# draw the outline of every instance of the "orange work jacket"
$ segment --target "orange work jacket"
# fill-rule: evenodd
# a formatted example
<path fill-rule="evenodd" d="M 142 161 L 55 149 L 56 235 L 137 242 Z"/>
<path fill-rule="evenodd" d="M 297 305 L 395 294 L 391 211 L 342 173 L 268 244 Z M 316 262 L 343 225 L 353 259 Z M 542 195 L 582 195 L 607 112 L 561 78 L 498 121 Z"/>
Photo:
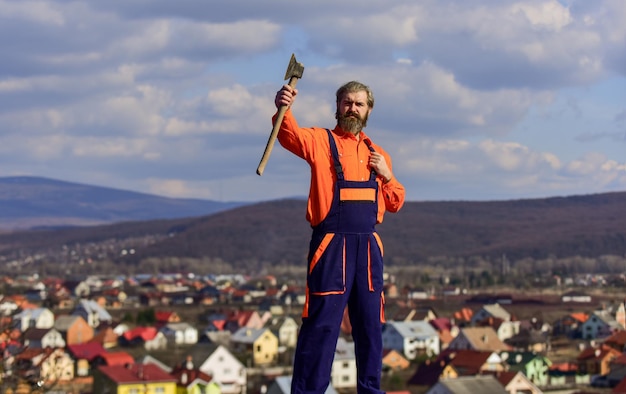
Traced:
<path fill-rule="evenodd" d="M 288 109 L 281 125 L 278 135 L 278 140 L 283 147 L 308 163 L 311 170 L 311 176 L 306 218 L 312 226 L 319 224 L 327 215 L 332 204 L 336 175 L 333 168 L 329 142 L 326 129 L 318 127 L 300 128 L 290 109 Z M 389 167 L 393 171 L 390 156 L 380 147 L 375 144 L 361 131 L 359 141 L 355 136 L 336 127 L 332 132 L 335 139 L 346 180 L 353 181 L 364 181 L 368 179 L 371 170 L 368 164 L 371 152 L 365 142 L 369 142 L 375 151 L 383 155 Z M 403 185 L 393 177 L 387 184 L 381 177 L 376 177 L 379 185 L 378 198 L 378 211 L 377 224 L 382 222 L 385 211 L 396 212 L 403 206 L 405 198 L 405 190 Z"/>

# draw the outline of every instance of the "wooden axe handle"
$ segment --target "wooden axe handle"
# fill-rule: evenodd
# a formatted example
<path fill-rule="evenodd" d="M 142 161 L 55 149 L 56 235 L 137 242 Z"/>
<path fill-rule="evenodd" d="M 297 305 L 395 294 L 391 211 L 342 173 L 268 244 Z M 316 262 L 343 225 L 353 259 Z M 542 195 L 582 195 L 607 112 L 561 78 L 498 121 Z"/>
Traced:
<path fill-rule="evenodd" d="M 277 116 L 273 125 L 273 128 L 270 135 L 264 152 L 256 171 L 256 173 L 260 176 L 262 175 L 269 159 L 272 150 L 276 140 L 278 132 L 282 123 L 284 116 L 287 110 L 287 105 L 282 105 L 278 110 Z M 292 88 L 295 88 L 298 78 L 296 77 L 291 77 L 289 83 Z"/>

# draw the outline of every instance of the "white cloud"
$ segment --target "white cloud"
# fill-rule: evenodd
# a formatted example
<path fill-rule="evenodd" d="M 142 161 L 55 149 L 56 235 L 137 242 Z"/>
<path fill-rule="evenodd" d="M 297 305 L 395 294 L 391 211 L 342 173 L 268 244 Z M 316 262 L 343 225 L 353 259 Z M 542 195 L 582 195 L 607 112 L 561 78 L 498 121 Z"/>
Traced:
<path fill-rule="evenodd" d="M 7 19 L 55 25 L 63 25 L 65 22 L 65 16 L 61 10 L 57 9 L 53 3 L 45 1 L 30 1 L 26 0 L 16 1 L 1 0 L 0 3 L 0 19 Z"/>
<path fill-rule="evenodd" d="M 266 176 L 260 178 L 253 175 L 271 128 L 274 100 L 288 56 L 294 52 L 306 68 L 293 109 L 300 125 L 333 127 L 337 86 L 355 78 L 372 86 L 377 101 L 366 132 L 392 154 L 395 170 L 408 188 L 410 199 L 427 194 L 436 198 L 461 195 L 473 198 L 508 197 L 593 192 L 624 188 L 622 106 L 605 104 L 624 102 L 626 95 L 610 87 L 606 76 L 626 75 L 626 3 L 622 0 L 569 1 L 543 0 L 442 0 L 370 2 L 257 2 L 249 0 L 210 4 L 197 0 L 182 2 L 154 0 L 148 8 L 143 1 L 106 2 L 0 1 L 0 145 L 2 174 L 37 173 L 74 181 L 101 181 L 174 196 L 256 199 L 306 194 L 308 167 L 281 148 L 275 148 Z M 576 106 L 575 120 L 562 106 L 564 96 Z M 433 185 L 434 190 L 424 191 L 423 184 Z M 532 116 L 528 114 L 556 114 L 560 116 Z M 574 145 L 582 154 L 567 151 Z M 536 131 L 550 129 L 549 136 Z"/>

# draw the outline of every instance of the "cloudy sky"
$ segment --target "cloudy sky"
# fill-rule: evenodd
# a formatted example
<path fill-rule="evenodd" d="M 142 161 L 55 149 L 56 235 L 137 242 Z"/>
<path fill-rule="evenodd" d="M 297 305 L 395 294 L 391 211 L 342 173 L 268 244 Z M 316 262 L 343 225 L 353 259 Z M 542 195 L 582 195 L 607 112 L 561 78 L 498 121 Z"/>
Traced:
<path fill-rule="evenodd" d="M 0 176 L 30 175 L 169 196 L 229 201 L 254 201 L 307 195 L 308 165 L 276 145 L 262 177 L 255 173 L 270 132 L 275 91 L 280 87 L 292 52 L 305 68 L 293 110 L 301 125 L 334 127 L 334 92 L 339 85 L 354 78 L 371 86 L 377 101 L 366 132 L 392 155 L 395 175 L 407 188 L 407 200 L 500 200 L 626 191 L 626 0 L 388 0 L 384 1 L 288 0 L 80 0 L 0 0 Z"/>

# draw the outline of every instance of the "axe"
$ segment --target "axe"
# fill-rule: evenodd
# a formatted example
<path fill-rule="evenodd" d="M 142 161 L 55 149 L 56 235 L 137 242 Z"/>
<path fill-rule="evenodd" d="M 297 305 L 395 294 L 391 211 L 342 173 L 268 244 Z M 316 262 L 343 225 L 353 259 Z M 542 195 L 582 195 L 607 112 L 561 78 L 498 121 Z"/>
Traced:
<path fill-rule="evenodd" d="M 274 145 L 281 124 L 287 109 L 287 105 L 282 105 L 279 109 L 271 133 L 261 160 L 257 168 L 256 173 L 260 176 L 262 175 Z M 294 53 L 292 55 L 284 77 L 285 80 L 289 79 L 289 85 L 293 88 L 295 88 L 298 79 L 302 78 L 304 67 L 301 63 L 297 62 Z"/>

